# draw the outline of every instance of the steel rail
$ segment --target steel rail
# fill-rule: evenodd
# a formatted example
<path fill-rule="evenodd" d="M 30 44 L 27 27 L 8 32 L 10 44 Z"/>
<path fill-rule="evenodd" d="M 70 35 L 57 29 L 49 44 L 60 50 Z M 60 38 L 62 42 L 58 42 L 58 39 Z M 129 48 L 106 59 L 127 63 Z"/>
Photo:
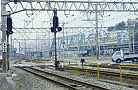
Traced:
<path fill-rule="evenodd" d="M 36 75 L 44 78 L 55 83 L 62 85 L 73 90 L 80 90 L 79 86 L 77 87 L 71 86 L 73 85 L 77 85 L 75 86 L 80 85 L 84 87 L 85 85 L 87 87 L 85 88 L 82 89 L 81 87 L 81 90 L 87 90 L 87 88 L 88 86 L 88 89 L 95 90 L 109 90 L 109 89 L 96 85 L 91 84 L 81 81 L 71 78 L 60 75 L 53 73 L 45 71 L 40 70 L 35 68 L 30 67 L 28 68 L 20 68 L 26 71 Z M 59 80 L 55 80 L 51 78 L 50 77 L 55 77 L 59 78 Z M 49 75 L 51 76 L 49 77 L 48 77 L 45 75 Z M 61 80 L 64 80 L 64 82 L 61 82 Z M 73 84 L 71 85 L 67 84 L 69 83 Z"/>

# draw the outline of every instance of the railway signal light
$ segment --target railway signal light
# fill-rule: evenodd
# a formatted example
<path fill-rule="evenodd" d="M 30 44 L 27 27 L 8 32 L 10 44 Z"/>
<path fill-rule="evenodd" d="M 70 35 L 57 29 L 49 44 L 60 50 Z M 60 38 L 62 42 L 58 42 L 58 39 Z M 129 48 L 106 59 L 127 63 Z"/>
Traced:
<path fill-rule="evenodd" d="M 7 16 L 7 34 L 12 34 L 13 33 L 12 28 L 12 18 L 9 16 Z"/>
<path fill-rule="evenodd" d="M 55 31 L 53 27 L 51 27 L 51 32 L 54 32 Z"/>
<path fill-rule="evenodd" d="M 17 4 L 17 0 L 14 0 L 14 3 Z"/>
<path fill-rule="evenodd" d="M 53 24 L 53 27 L 51 27 L 51 32 L 56 32 L 54 33 L 62 31 L 62 28 L 61 27 L 57 27 L 59 26 L 59 22 L 57 14 L 57 9 L 54 9 Z"/>
<path fill-rule="evenodd" d="M 63 30 L 62 29 L 61 27 L 58 27 L 58 30 L 59 32 Z"/>
<path fill-rule="evenodd" d="M 59 24 L 58 17 L 57 16 L 53 16 L 53 27 L 58 28 Z"/>

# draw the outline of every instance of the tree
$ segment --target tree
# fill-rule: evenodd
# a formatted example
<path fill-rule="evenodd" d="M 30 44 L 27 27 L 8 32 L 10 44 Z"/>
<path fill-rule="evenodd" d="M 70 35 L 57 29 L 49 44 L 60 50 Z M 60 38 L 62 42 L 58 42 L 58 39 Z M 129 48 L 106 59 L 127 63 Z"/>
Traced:
<path fill-rule="evenodd" d="M 121 22 L 117 24 L 116 23 L 115 29 L 117 30 L 121 30 L 125 29 L 126 25 L 124 21 Z"/>
<path fill-rule="evenodd" d="M 114 30 L 114 27 L 108 27 L 108 29 L 106 30 L 110 31 Z"/>

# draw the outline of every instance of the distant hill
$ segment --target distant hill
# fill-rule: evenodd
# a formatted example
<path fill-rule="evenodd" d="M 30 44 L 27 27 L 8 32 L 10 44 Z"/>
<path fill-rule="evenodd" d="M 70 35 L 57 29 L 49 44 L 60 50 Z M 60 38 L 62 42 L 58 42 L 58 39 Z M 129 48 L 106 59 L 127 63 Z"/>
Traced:
<path fill-rule="evenodd" d="M 114 26 L 108 27 L 108 29 L 106 30 L 110 31 L 121 30 L 128 30 L 127 27 L 128 29 L 128 25 L 127 22 L 121 21 L 123 22 L 118 23 Z M 131 20 L 131 24 L 134 24 L 130 26 L 132 27 L 131 28 L 135 30 L 137 33 L 138 31 L 138 18 L 137 18 L 133 20 Z"/>

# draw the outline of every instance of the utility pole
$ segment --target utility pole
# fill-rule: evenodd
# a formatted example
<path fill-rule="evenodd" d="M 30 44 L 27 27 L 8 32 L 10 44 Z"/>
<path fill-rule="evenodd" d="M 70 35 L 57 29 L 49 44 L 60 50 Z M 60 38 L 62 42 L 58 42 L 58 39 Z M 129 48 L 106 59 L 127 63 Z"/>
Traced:
<path fill-rule="evenodd" d="M 51 41 L 50 36 L 50 32 L 48 30 L 48 42 L 49 48 L 48 47 L 49 52 L 51 49 L 50 44 L 51 46 L 50 41 L 51 43 L 50 39 Z"/>
<path fill-rule="evenodd" d="M 129 18 L 128 21 L 128 29 L 129 41 L 129 54 L 131 54 L 131 23 Z"/>
<path fill-rule="evenodd" d="M 19 40 L 19 53 L 21 53 L 21 45 Z"/>
<path fill-rule="evenodd" d="M 7 61 L 6 58 L 7 52 L 6 48 L 7 50 L 6 45 L 6 0 L 1 0 L 1 18 L 2 26 L 1 24 L 2 36 L 2 50 L 3 48 L 2 57 L 2 68 L 3 72 L 7 72 Z"/>
<path fill-rule="evenodd" d="M 133 23 L 133 54 L 135 54 L 135 27 Z"/>
<path fill-rule="evenodd" d="M 98 12 L 97 8 L 98 8 L 96 3 L 95 7 L 96 11 L 95 9 L 95 17 L 96 21 L 95 19 L 96 27 L 96 60 L 99 60 L 99 50 L 98 37 Z"/>
<path fill-rule="evenodd" d="M 64 26 L 65 28 L 65 24 L 69 24 L 67 22 L 63 22 L 62 24 L 63 30 L 63 44 L 62 42 L 63 46 L 63 61 L 64 59 L 64 54 L 65 56 L 64 52 L 65 54 L 64 48 L 65 50 L 65 33 L 64 28 L 65 30 Z"/>
<path fill-rule="evenodd" d="M 26 48 L 27 50 L 26 44 L 27 40 L 25 38 L 24 41 L 25 47 L 24 45 L 25 51 L 24 50 L 25 57 L 27 57 L 27 53 L 25 52 L 27 52 Z"/>
<path fill-rule="evenodd" d="M 65 37 L 64 32 L 64 27 L 65 23 L 63 21 L 63 27 L 62 25 L 63 29 L 63 61 L 64 59 L 64 54 L 65 56 L 64 51 L 65 45 L 65 41 L 64 38 L 65 40 L 64 35 Z"/>
<path fill-rule="evenodd" d="M 38 49 L 38 47 L 37 42 L 38 44 L 37 35 L 37 31 L 36 33 L 36 52 Z"/>

